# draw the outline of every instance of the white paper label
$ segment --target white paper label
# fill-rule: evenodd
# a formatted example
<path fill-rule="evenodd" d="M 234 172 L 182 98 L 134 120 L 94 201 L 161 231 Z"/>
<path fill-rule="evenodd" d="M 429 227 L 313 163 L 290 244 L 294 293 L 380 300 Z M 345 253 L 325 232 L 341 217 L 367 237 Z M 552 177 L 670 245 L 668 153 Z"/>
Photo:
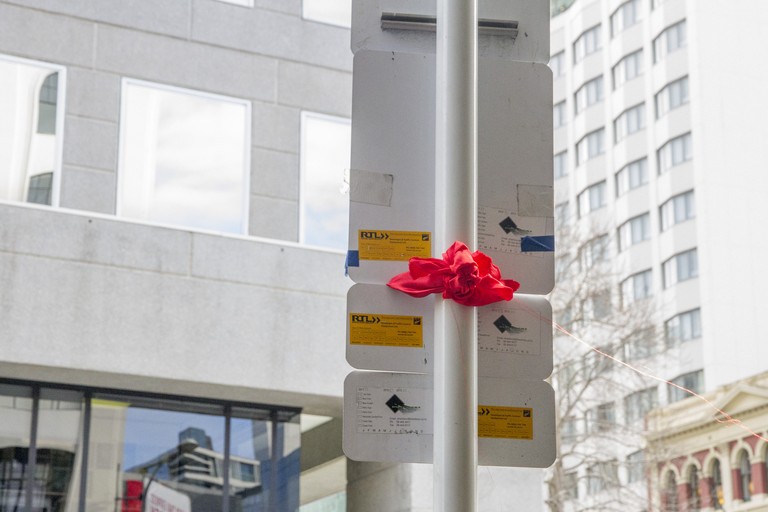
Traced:
<path fill-rule="evenodd" d="M 433 433 L 432 408 L 432 391 L 418 388 L 390 388 L 358 387 L 357 392 L 357 433 L 380 434 L 413 434 L 420 435 Z"/>

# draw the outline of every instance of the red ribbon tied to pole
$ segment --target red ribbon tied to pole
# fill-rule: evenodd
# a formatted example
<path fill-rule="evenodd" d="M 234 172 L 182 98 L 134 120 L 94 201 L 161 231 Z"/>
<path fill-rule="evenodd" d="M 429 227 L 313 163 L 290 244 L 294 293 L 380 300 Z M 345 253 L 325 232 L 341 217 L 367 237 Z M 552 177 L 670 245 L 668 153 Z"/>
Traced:
<path fill-rule="evenodd" d="M 451 299 L 460 304 L 467 306 L 482 306 L 503 300 L 510 301 L 521 284 L 511 279 L 502 279 L 500 270 L 492 261 L 490 257 L 479 251 L 471 253 L 465 244 L 457 241 L 444 253 L 442 259 L 413 257 L 409 261 L 409 271 L 395 276 L 386 284 L 390 287 L 415 297 L 423 297 L 435 293 L 442 293 L 443 299 Z"/>

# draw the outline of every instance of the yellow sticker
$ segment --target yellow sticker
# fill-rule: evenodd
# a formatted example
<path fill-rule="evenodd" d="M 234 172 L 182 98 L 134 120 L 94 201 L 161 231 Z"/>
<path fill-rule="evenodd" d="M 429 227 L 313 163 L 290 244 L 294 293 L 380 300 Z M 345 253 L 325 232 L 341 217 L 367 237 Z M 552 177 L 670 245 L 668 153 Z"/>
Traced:
<path fill-rule="evenodd" d="M 388 346 L 399 347 L 413 347 L 418 348 L 423 347 L 422 316 L 404 316 L 371 314 L 351 313 L 349 318 L 350 326 L 350 344 L 357 345 Z"/>
<path fill-rule="evenodd" d="M 533 440 L 533 410 L 529 408 L 506 407 L 483 405 L 478 405 L 478 436 L 483 437 L 513 439 L 522 439 Z"/>
<path fill-rule="evenodd" d="M 426 258 L 431 257 L 431 233 L 427 232 L 401 231 L 358 230 L 358 247 L 360 260 L 402 261 L 406 261 L 413 257 L 419 257 Z"/>

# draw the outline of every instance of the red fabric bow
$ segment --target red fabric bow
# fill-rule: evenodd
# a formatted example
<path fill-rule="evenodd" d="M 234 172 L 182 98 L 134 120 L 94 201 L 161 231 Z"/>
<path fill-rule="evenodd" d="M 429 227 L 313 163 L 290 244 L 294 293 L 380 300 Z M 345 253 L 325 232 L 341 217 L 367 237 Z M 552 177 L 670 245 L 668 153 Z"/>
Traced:
<path fill-rule="evenodd" d="M 513 280 L 502 280 L 499 268 L 493 264 L 491 258 L 479 251 L 472 254 L 464 243 L 455 242 L 443 255 L 443 259 L 414 257 L 409 260 L 409 270 L 394 277 L 387 283 L 390 287 L 415 297 L 424 297 L 433 293 L 442 293 L 443 299 L 451 299 L 460 304 L 468 306 L 482 306 L 502 300 L 512 300 L 514 291 L 521 285 Z"/>

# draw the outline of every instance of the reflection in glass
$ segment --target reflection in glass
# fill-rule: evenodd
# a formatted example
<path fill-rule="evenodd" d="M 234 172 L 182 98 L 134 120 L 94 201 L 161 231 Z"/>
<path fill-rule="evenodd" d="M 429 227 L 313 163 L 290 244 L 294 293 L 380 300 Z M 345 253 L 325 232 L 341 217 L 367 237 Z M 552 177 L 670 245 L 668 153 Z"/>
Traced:
<path fill-rule="evenodd" d="M 247 233 L 247 199 L 249 191 L 250 144 L 250 104 L 246 101 L 203 94 L 188 90 L 174 89 L 128 80 L 124 80 L 119 171 L 118 214 L 128 217 L 161 223 L 233 233 Z"/>
<path fill-rule="evenodd" d="M 89 473 L 87 511 L 112 511 L 116 502 L 120 503 L 122 512 L 141 512 L 143 505 L 159 498 L 174 503 L 182 510 L 203 511 L 220 509 L 222 505 L 224 433 L 225 422 L 220 406 L 196 406 L 174 401 L 142 399 L 127 401 L 121 397 L 101 396 L 92 400 L 92 418 L 90 441 Z"/>
<path fill-rule="evenodd" d="M 33 400 L 31 388 L 20 386 L 0 386 L 0 489 L 0 511 L 28 510 L 32 512 L 66 512 L 76 509 L 78 501 L 78 489 L 81 460 L 82 398 L 81 394 L 43 389 L 38 403 L 37 428 L 37 438 L 31 441 Z"/>
<path fill-rule="evenodd" d="M 62 108 L 64 68 L 47 64 L 0 56 L 0 110 L 3 114 L 0 118 L 0 200 L 24 201 L 52 205 L 55 177 L 58 173 L 61 136 L 57 129 L 63 115 Z"/>
<path fill-rule="evenodd" d="M 302 116 L 302 138 L 301 159 L 302 171 L 301 194 L 301 241 L 304 243 L 343 250 L 347 250 L 348 238 L 349 199 L 343 192 L 344 173 L 350 166 L 351 127 L 348 119 L 338 118 L 304 112 Z"/>

